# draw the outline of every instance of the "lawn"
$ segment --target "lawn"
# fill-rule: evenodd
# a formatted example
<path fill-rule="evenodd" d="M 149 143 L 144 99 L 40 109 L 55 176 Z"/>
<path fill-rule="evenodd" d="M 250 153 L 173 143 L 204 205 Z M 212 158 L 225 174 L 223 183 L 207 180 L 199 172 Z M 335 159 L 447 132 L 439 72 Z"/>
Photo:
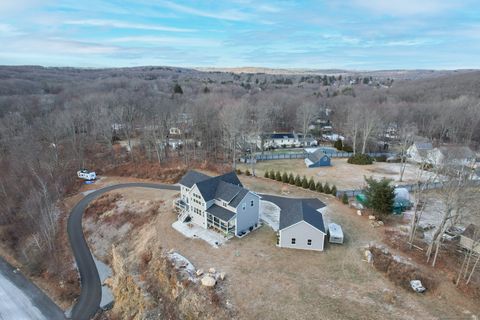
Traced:
<path fill-rule="evenodd" d="M 399 181 L 400 164 L 396 163 L 377 162 L 371 165 L 358 165 L 348 164 L 346 158 L 332 158 L 332 166 L 328 167 L 310 168 L 306 167 L 303 159 L 274 160 L 257 162 L 255 166 L 255 175 L 264 177 L 265 170 L 272 170 L 297 174 L 301 176 L 305 175 L 308 178 L 313 177 L 315 181 L 327 182 L 331 185 L 336 185 L 338 190 L 355 189 L 361 189 L 364 185 L 364 176 L 371 177 L 378 179 L 385 177 L 393 180 L 394 184 L 407 184 L 416 182 L 419 171 L 418 166 L 408 163 L 405 171 L 403 181 Z M 243 171 L 247 169 L 252 171 L 251 165 L 241 164 L 237 167 Z M 422 176 L 427 177 L 431 175 L 427 172 L 424 172 Z"/>

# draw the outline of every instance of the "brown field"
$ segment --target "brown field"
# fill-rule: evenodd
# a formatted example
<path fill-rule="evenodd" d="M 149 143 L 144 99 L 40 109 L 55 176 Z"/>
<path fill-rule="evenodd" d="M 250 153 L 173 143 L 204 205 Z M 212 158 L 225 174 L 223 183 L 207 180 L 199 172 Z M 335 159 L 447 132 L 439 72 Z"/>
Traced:
<path fill-rule="evenodd" d="M 402 183 L 398 182 L 400 165 L 396 163 L 377 162 L 371 165 L 358 165 L 348 164 L 346 159 L 340 159 L 332 158 L 332 166 L 328 167 L 312 168 L 306 168 L 305 164 L 303 159 L 274 160 L 258 162 L 255 166 L 255 172 L 257 176 L 263 177 L 265 170 L 272 170 L 297 174 L 301 176 L 305 175 L 308 178 L 313 177 L 315 181 L 328 182 L 330 185 L 335 184 L 339 190 L 354 189 L 362 188 L 364 183 L 364 176 L 371 177 L 378 179 L 385 177 L 394 180 L 394 183 L 407 184 L 416 182 L 418 171 L 417 165 L 407 164 Z M 252 171 L 251 165 L 241 164 L 237 167 L 243 171 L 247 169 Z M 429 172 L 424 172 L 423 176 L 428 176 Z"/>
<path fill-rule="evenodd" d="M 133 207 L 154 201 L 162 201 L 163 205 L 150 222 L 141 225 L 140 229 L 111 237 L 112 228 L 97 228 L 98 232 L 90 232 L 90 239 L 98 253 L 105 253 L 105 249 L 111 247 L 111 243 L 102 243 L 109 239 L 127 250 L 129 265 L 134 266 L 139 264 L 142 252 L 147 248 L 154 250 L 167 250 L 172 248 L 189 259 L 198 268 L 206 269 L 213 267 L 228 274 L 222 292 L 224 299 L 229 301 L 238 312 L 238 319 L 472 319 L 472 315 L 480 312 L 479 304 L 464 298 L 449 281 L 440 282 L 437 288 L 424 295 L 419 295 L 394 285 L 386 276 L 364 261 L 363 250 L 370 242 L 382 242 L 383 228 L 373 229 L 366 218 L 357 216 L 353 210 L 343 205 L 332 197 L 289 186 L 266 179 L 241 176 L 242 182 L 254 191 L 279 194 L 283 191 L 291 196 L 303 196 L 318 197 L 329 205 L 327 216 L 342 225 L 346 238 L 345 245 L 327 245 L 325 252 L 316 252 L 276 248 L 275 244 L 276 234 L 267 226 L 262 227 L 242 239 L 233 239 L 216 249 L 199 239 L 186 238 L 171 227 L 176 218 L 171 209 L 171 201 L 178 193 L 171 191 L 150 190 L 141 188 L 118 191 L 122 195 L 121 206 Z M 95 226 L 90 224 L 88 228 L 92 231 Z"/>

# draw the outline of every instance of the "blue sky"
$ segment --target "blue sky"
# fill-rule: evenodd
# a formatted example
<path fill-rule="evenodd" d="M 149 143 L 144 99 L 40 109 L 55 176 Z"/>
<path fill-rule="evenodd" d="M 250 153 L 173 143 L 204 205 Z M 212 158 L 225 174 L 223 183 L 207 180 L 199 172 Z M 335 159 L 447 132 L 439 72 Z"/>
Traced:
<path fill-rule="evenodd" d="M 101 67 L 122 67 L 146 65 L 164 65 L 190 67 L 230 67 L 249 66 L 283 68 L 337 68 L 363 70 L 384 69 L 437 69 L 480 68 L 480 7 L 477 0 L 400 0 L 260 1 L 246 0 L 216 1 L 121 0 L 0 0 L 0 65 L 30 64 L 50 66 Z"/>

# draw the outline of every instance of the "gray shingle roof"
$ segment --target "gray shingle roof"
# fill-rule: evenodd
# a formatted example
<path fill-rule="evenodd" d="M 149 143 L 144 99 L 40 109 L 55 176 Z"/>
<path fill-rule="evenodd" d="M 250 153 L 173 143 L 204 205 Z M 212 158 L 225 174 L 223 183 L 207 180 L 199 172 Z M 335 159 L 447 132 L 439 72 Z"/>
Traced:
<path fill-rule="evenodd" d="M 321 149 L 317 149 L 315 152 L 309 153 L 308 152 L 307 158 L 313 163 L 315 163 L 319 161 L 326 155 Z"/>
<path fill-rule="evenodd" d="M 215 177 L 208 177 L 210 178 L 196 183 L 197 187 L 205 201 L 209 201 L 216 198 L 217 191 L 220 183 L 222 181 L 228 184 L 232 184 L 239 187 L 243 188 L 243 187 L 237 176 L 234 171 L 226 174 Z M 225 191 L 225 193 L 221 190 L 218 191 L 219 195 L 227 197 L 232 193 L 230 188 L 229 191 Z M 233 194 L 232 198 L 235 196 Z M 227 200 L 230 201 L 231 199 Z"/>
<path fill-rule="evenodd" d="M 235 213 L 224 208 L 215 204 L 206 210 L 207 213 L 211 214 L 216 217 L 222 220 L 227 222 L 233 218 L 236 214 Z"/>
<path fill-rule="evenodd" d="M 429 150 L 433 149 L 432 143 L 428 142 L 415 142 L 415 147 L 416 145 L 417 150 Z"/>
<path fill-rule="evenodd" d="M 322 232 L 326 233 L 322 214 L 316 210 L 326 206 L 323 202 L 315 198 L 308 198 L 298 199 L 267 195 L 261 195 L 262 199 L 268 201 L 275 203 L 281 209 L 280 213 L 279 230 L 281 230 L 301 221 L 305 221 Z"/>
<path fill-rule="evenodd" d="M 226 201 L 226 202 L 230 202 L 243 188 L 237 185 L 236 185 L 222 181 L 220 181 L 217 186 L 215 197 L 216 199 L 220 199 Z"/>
<path fill-rule="evenodd" d="M 233 207 L 237 207 L 249 191 L 248 190 L 243 188 L 244 189 L 241 189 L 239 193 L 230 201 L 229 205 Z"/>
<path fill-rule="evenodd" d="M 193 170 L 189 170 L 181 179 L 178 183 L 189 188 L 191 188 L 194 184 L 198 183 L 207 179 L 210 179 L 211 177 L 202 173 Z"/>

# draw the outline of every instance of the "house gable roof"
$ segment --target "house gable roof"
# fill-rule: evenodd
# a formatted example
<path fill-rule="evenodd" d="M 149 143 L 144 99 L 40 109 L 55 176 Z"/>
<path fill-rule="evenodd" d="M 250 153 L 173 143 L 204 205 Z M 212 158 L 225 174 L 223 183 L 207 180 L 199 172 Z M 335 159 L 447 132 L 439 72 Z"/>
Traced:
<path fill-rule="evenodd" d="M 432 143 L 428 142 L 415 142 L 414 144 L 418 151 L 419 150 L 432 150 L 433 148 L 433 147 Z"/>
<path fill-rule="evenodd" d="M 205 201 L 209 201 L 217 198 L 217 191 L 218 193 L 218 198 L 223 200 L 228 201 L 232 200 L 235 196 L 243 187 L 234 171 L 215 177 L 209 177 L 209 179 L 203 180 L 197 183 L 196 184 L 198 189 L 202 196 Z M 227 186 L 227 184 L 234 185 L 232 186 Z M 219 185 L 223 182 L 221 186 Z"/>
<path fill-rule="evenodd" d="M 293 133 L 274 133 L 270 135 L 271 140 L 272 139 L 293 139 L 295 138 Z"/>
<path fill-rule="evenodd" d="M 316 151 L 307 154 L 307 158 L 313 163 L 315 163 L 321 160 L 326 155 L 321 149 L 317 149 Z"/>
<path fill-rule="evenodd" d="M 475 159 L 476 155 L 469 147 L 465 146 L 443 146 L 438 148 L 439 152 L 445 157 L 447 157 L 453 159 Z"/>
<path fill-rule="evenodd" d="M 233 207 L 237 207 L 240 203 L 245 197 L 249 192 L 247 189 L 243 189 L 230 201 L 229 205 Z"/>
<path fill-rule="evenodd" d="M 194 185 L 200 182 L 212 178 L 209 176 L 204 174 L 197 171 L 191 170 L 189 170 L 181 179 L 178 184 L 180 184 L 189 188 L 190 188 Z"/>
<path fill-rule="evenodd" d="M 288 203 L 282 205 L 281 209 L 279 226 L 279 230 L 287 228 L 299 222 L 304 221 L 311 225 L 317 229 L 325 233 L 325 228 L 322 214 L 316 210 L 326 206 L 324 203 L 317 199 L 287 199 Z"/>

